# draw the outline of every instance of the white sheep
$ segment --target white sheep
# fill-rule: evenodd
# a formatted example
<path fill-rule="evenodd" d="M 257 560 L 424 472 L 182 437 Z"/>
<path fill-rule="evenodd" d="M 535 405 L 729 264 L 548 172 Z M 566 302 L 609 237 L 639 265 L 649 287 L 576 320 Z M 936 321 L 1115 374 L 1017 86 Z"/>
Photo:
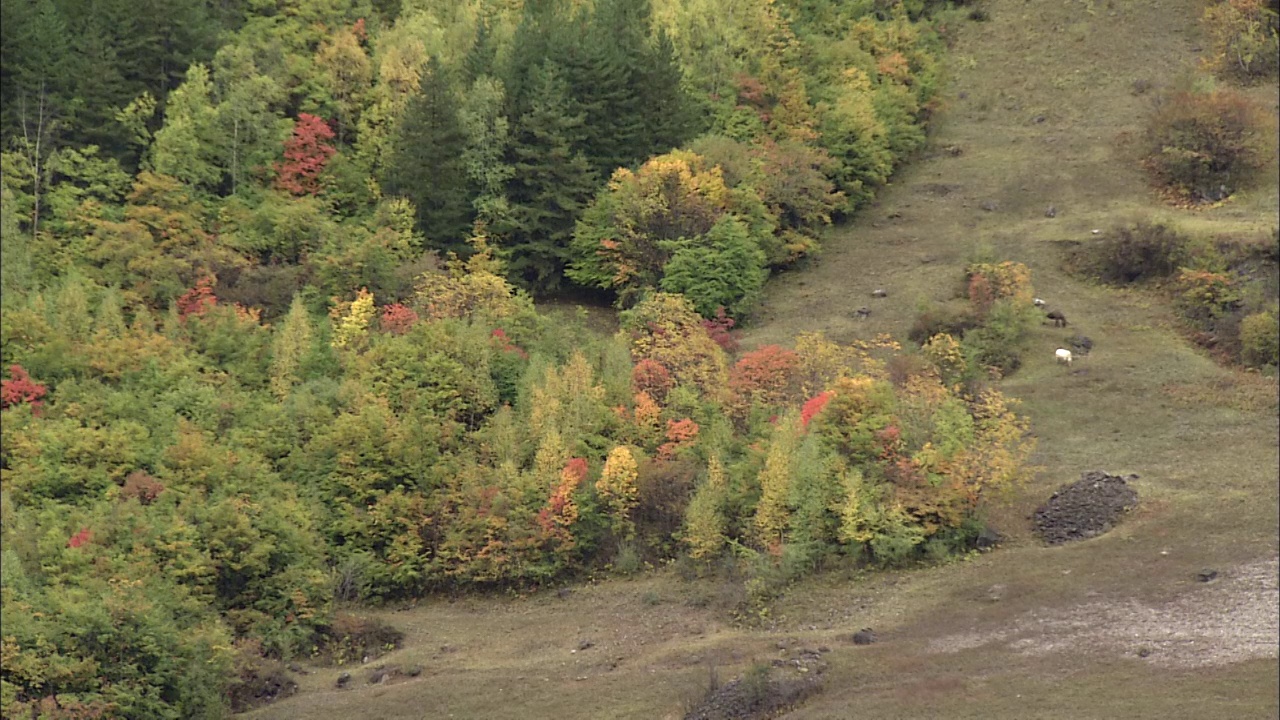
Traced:
<path fill-rule="evenodd" d="M 1068 365 L 1072 364 L 1073 355 L 1070 350 L 1060 348 L 1056 350 L 1055 355 L 1058 362 L 1064 362 Z"/>
<path fill-rule="evenodd" d="M 1041 308 L 1045 307 L 1046 303 L 1043 299 L 1039 298 L 1034 298 L 1033 302 L 1036 307 Z"/>

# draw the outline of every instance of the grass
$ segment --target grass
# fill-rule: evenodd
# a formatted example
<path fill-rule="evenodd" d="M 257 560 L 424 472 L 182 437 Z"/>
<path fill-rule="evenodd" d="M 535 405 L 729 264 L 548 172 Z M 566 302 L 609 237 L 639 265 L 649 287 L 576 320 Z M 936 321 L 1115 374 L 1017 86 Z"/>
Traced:
<path fill-rule="evenodd" d="M 962 147 L 960 156 L 937 152 L 908 167 L 856 223 L 833 231 L 821 262 L 771 281 L 763 311 L 743 339 L 744 348 L 790 341 L 800 331 L 821 330 L 841 342 L 885 332 L 904 338 L 920 299 L 946 300 L 965 261 L 982 244 L 1031 268 L 1037 293 L 1072 319 L 1067 331 L 1041 327 L 1023 367 L 1002 386 L 1022 401 L 1039 441 L 1037 479 L 989 515 L 1009 541 L 997 552 L 926 570 L 860 574 L 833 572 L 801 582 L 778 603 L 770 630 L 749 630 L 727 623 L 709 581 L 682 582 L 671 570 L 579 587 L 563 599 L 551 591 L 524 598 L 433 599 L 410 611 L 379 614 L 406 633 L 405 646 L 382 661 L 425 667 L 420 679 L 335 691 L 336 668 L 300 677 L 300 695 L 251 713 L 251 718 L 679 718 L 688 699 L 706 691 L 709 663 L 726 682 L 761 658 L 779 656 L 778 638 L 831 647 L 825 690 L 786 718 L 1264 718 L 1278 715 L 1276 660 L 1253 660 L 1210 669 L 1170 670 L 1115 652 L 1053 653 L 1029 658 L 1000 643 L 947 655 L 929 651 L 930 640 L 964 632 L 998 631 L 1014 618 L 1058 612 L 1092 602 L 1155 604 L 1195 592 L 1194 573 L 1205 567 L 1228 569 L 1277 554 L 1280 472 L 1274 381 L 1220 367 L 1178 336 L 1170 309 L 1155 295 L 1088 284 L 1061 272 L 1062 247 L 1134 218 L 1161 220 L 1195 233 L 1249 235 L 1275 227 L 1280 206 L 1275 181 L 1208 210 L 1182 211 L 1163 205 L 1128 150 L 1155 90 L 1172 84 L 1195 63 L 1201 0 L 1028 3 L 1017 0 L 988 0 L 989 21 L 964 23 L 933 145 Z M 1093 469 L 1139 474 L 1140 508 L 1114 531 L 1094 540 L 1048 549 L 1031 538 L 1027 516 L 1051 491 Z M 1077 331 L 1094 338 L 1095 349 L 1068 371 L 1050 357 L 1066 336 Z M 861 627 L 875 627 L 881 641 L 856 648 L 843 639 Z M 1277 89 L 1267 83 L 1249 90 L 1268 107 L 1277 107 Z M 866 321 L 852 316 L 864 304 L 873 310 Z M 888 299 L 870 298 L 875 288 L 888 289 Z M 1153 91 L 1134 93 L 1135 83 L 1151 84 Z"/>

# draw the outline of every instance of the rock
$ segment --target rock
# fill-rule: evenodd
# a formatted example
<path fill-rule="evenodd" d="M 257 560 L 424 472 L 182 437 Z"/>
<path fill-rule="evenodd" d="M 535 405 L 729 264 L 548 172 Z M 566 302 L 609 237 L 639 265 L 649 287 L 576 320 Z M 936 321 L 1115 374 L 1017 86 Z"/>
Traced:
<path fill-rule="evenodd" d="M 877 642 L 877 638 L 874 632 L 869 628 L 865 628 L 853 634 L 852 641 L 855 645 L 869 645 Z"/>
<path fill-rule="evenodd" d="M 989 212 L 993 212 L 997 210 L 999 206 L 995 201 L 990 200 L 986 200 L 981 202 L 979 206 L 982 210 Z"/>
<path fill-rule="evenodd" d="M 1003 599 L 1007 590 L 1007 586 L 1003 584 L 996 584 L 989 588 L 986 595 L 987 599 L 993 602 L 997 602 Z"/>
<path fill-rule="evenodd" d="M 1040 124 L 1044 123 L 1047 118 L 1043 115 L 1039 115 L 1033 118 L 1033 123 Z"/>
<path fill-rule="evenodd" d="M 1067 340 L 1073 352 L 1079 355 L 1087 355 L 1091 350 L 1093 346 L 1093 341 L 1088 337 L 1080 334 L 1076 334 Z"/>
<path fill-rule="evenodd" d="M 1204 569 L 1196 575 L 1199 582 L 1207 583 L 1212 581 L 1218 577 L 1218 571 L 1211 569 Z"/>
<path fill-rule="evenodd" d="M 573 590 L 567 587 L 563 587 L 558 589 L 556 594 L 559 599 L 563 600 L 568 598 L 572 594 Z"/>
<path fill-rule="evenodd" d="M 408 677 L 418 677 L 423 671 L 423 666 L 415 664 L 409 666 L 404 669 L 404 674 Z"/>
<path fill-rule="evenodd" d="M 887 291 L 883 289 L 876 289 L 870 294 L 876 298 L 883 298 L 887 297 Z"/>
<path fill-rule="evenodd" d="M 1047 209 L 1045 213 L 1045 217 L 1050 218 L 1055 218 L 1057 214 L 1056 206 L 1050 205 Z"/>
<path fill-rule="evenodd" d="M 1151 656 L 1151 650 L 1148 648 L 1141 648 L 1137 653 L 1138 657 L 1145 658 Z"/>
<path fill-rule="evenodd" d="M 975 545 L 977 549 L 985 551 L 992 549 L 998 545 L 1003 539 L 1002 535 L 992 527 L 985 525 L 982 531 L 975 540 Z"/>
<path fill-rule="evenodd" d="M 593 642 L 589 640 L 583 640 L 578 644 L 577 649 L 580 651 L 588 649 L 594 646 Z"/>
<path fill-rule="evenodd" d="M 351 674 L 348 672 L 342 672 L 338 677 L 336 681 L 335 686 L 339 689 L 347 687 L 351 679 Z"/>

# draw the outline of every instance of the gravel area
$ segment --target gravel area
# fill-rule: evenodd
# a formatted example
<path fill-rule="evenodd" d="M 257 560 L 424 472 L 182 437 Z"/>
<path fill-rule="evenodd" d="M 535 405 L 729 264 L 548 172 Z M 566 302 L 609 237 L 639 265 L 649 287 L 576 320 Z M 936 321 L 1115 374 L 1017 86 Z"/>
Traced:
<path fill-rule="evenodd" d="M 933 652 L 949 653 L 996 644 L 1029 656 L 1057 652 L 1101 652 L 1137 656 L 1164 667 L 1190 668 L 1222 665 L 1257 658 L 1277 658 L 1280 654 L 1280 559 L 1275 558 L 1229 569 L 1211 582 L 1199 584 L 1169 603 L 1150 607 L 1134 600 L 1118 603 L 1089 603 L 1059 612 L 1031 612 L 1013 620 L 1008 629 L 987 633 L 958 634 L 933 641 L 929 647 Z"/>

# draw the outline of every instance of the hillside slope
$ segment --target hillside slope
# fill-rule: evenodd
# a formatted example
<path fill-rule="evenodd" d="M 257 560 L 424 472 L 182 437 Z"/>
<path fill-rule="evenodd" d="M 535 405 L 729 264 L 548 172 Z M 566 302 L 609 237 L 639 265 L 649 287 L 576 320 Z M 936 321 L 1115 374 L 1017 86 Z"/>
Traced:
<path fill-rule="evenodd" d="M 756 632 L 726 625 L 711 609 L 718 588 L 683 583 L 669 573 L 518 599 L 470 599 L 385 614 L 408 632 L 408 644 L 384 662 L 425 666 L 421 677 L 398 683 L 333 691 L 336 668 L 305 676 L 302 694 L 251 714 L 256 718 L 674 718 L 707 681 L 709 664 L 727 679 L 753 660 L 775 658 L 799 647 L 829 646 L 826 689 L 786 718 L 1137 718 L 1274 717 L 1277 712 L 1277 533 L 1280 465 L 1274 383 L 1217 366 L 1178 337 L 1169 312 L 1153 297 L 1082 284 L 1060 272 L 1060 246 L 1135 217 L 1159 217 L 1202 232 L 1238 233 L 1275 227 L 1278 205 L 1275 182 L 1213 210 L 1191 213 L 1162 207 L 1128 151 L 1151 95 L 1135 93 L 1135 81 L 1167 86 L 1196 60 L 1198 1 L 1150 3 L 990 0 L 990 22 L 964 24 L 952 54 L 953 74 L 930 154 L 908 167 L 857 222 L 835 232 L 821 261 L 771 284 L 762 317 L 745 335 L 746 346 L 788 342 L 801 330 L 823 330 L 839 341 L 886 331 L 904 337 L 920 300 L 946 298 L 967 258 L 980 243 L 1030 266 L 1037 290 L 1097 344 L 1092 354 L 1070 371 L 1050 358 L 1065 332 L 1044 327 L 1024 368 L 1003 384 L 1033 421 L 1042 473 L 992 520 L 1010 538 L 1004 549 L 971 561 L 929 570 L 855 578 L 822 577 L 793 589 L 779 605 L 775 629 Z M 1026 517 L 1053 489 L 1092 469 L 1139 474 L 1140 509 L 1113 532 L 1086 542 L 1048 549 L 1030 538 Z M 875 627 L 881 642 L 857 648 L 844 640 L 860 627 Z M 1204 567 L 1220 572 L 1215 583 L 1196 582 Z M 1274 107 L 1275 87 L 1252 91 Z M 873 309 L 867 321 L 852 315 L 862 305 Z"/>

